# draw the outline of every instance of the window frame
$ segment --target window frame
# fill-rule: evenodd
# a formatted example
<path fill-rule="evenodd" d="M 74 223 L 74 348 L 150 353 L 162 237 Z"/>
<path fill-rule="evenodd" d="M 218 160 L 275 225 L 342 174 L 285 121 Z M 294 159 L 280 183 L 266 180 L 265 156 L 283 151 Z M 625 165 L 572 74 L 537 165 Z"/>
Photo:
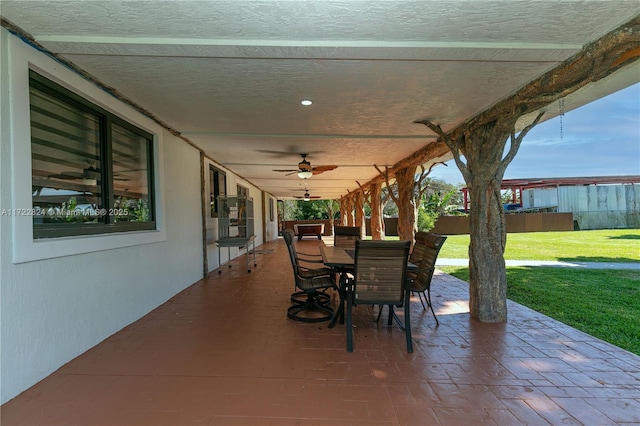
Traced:
<path fill-rule="evenodd" d="M 271 197 L 269 197 L 269 214 L 270 222 L 272 222 L 275 220 L 274 213 L 274 199 Z"/>
<path fill-rule="evenodd" d="M 218 218 L 219 213 L 218 210 L 217 198 L 220 196 L 226 196 L 227 192 L 227 178 L 226 173 L 213 165 L 209 164 L 209 181 L 210 189 L 209 187 L 210 201 L 210 218 Z M 220 180 L 221 176 L 223 178 L 224 186 L 224 191 L 220 192 Z"/>
<path fill-rule="evenodd" d="M 249 188 L 239 184 L 237 184 L 236 187 L 236 196 L 249 198 Z"/>
<path fill-rule="evenodd" d="M 32 88 L 51 96 L 59 101 L 81 110 L 95 115 L 99 118 L 100 168 L 102 176 L 102 183 L 100 195 L 102 204 L 108 213 L 114 211 L 114 206 L 112 140 L 113 124 L 117 125 L 145 139 L 146 143 L 147 193 L 150 220 L 145 222 L 114 222 L 112 215 L 106 214 L 104 223 L 59 223 L 39 224 L 33 223 L 33 240 L 39 240 L 52 238 L 85 236 L 124 232 L 157 230 L 156 211 L 154 157 L 154 135 L 147 131 L 90 101 L 84 97 L 66 88 L 33 70 L 29 68 L 29 97 Z M 29 125 L 31 130 L 31 120 L 29 116 Z M 31 101 L 28 108 L 31 109 Z"/>

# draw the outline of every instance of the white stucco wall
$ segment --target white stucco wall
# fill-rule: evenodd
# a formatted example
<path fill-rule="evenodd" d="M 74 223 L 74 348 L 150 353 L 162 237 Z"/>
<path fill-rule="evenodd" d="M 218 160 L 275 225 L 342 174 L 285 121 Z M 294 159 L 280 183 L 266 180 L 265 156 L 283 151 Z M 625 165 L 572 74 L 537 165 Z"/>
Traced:
<path fill-rule="evenodd" d="M 47 242 L 46 250 L 25 237 L 25 222 L 6 215 L 0 217 L 0 402 L 4 403 L 51 373 L 67 362 L 145 314 L 202 277 L 202 236 L 199 152 L 129 107 L 119 102 L 62 66 L 3 30 L 0 34 L 0 75 L 2 79 L 0 130 L 0 210 L 31 207 L 19 204 L 31 197 L 30 167 L 30 147 L 28 116 L 19 109 L 28 104 L 28 94 L 23 90 L 28 66 L 36 67 L 65 84 L 156 135 L 156 193 L 158 200 L 159 230 L 124 235 L 83 237 Z M 31 256 L 30 247 L 36 247 L 37 255 Z M 25 252 L 16 256 L 18 245 Z"/>

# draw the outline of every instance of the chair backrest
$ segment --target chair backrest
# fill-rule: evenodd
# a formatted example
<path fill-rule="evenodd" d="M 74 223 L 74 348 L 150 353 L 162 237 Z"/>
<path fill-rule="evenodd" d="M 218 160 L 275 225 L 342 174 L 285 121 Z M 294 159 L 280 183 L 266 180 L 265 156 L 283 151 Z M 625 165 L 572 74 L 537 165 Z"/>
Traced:
<path fill-rule="evenodd" d="M 404 299 L 407 261 L 411 241 L 377 241 L 361 240 L 356 242 L 355 255 L 355 270 L 354 274 L 355 284 L 354 303 L 403 305 Z"/>
<path fill-rule="evenodd" d="M 356 241 L 361 239 L 361 228 L 353 226 L 334 226 L 334 246 L 338 247 L 354 249 Z"/>
<path fill-rule="evenodd" d="M 409 257 L 409 262 L 419 265 L 421 260 L 426 249 L 426 243 L 425 239 L 428 235 L 428 233 L 423 231 L 418 231 L 415 235 L 413 248 Z"/>
<path fill-rule="evenodd" d="M 425 234 L 420 236 L 420 245 L 424 247 L 422 257 L 419 262 L 411 262 L 417 264 L 419 268 L 414 279 L 413 288 L 423 291 L 429 288 L 433 274 L 435 269 L 435 265 L 439 252 L 443 245 L 447 237 L 436 233 L 423 233 Z M 416 246 L 418 243 L 418 238 L 416 238 Z"/>
<path fill-rule="evenodd" d="M 295 279 L 298 280 L 298 267 L 297 256 L 294 245 L 294 241 L 295 235 L 293 230 L 289 229 L 285 229 L 281 232 L 286 243 L 290 257 L 291 262 Z"/>

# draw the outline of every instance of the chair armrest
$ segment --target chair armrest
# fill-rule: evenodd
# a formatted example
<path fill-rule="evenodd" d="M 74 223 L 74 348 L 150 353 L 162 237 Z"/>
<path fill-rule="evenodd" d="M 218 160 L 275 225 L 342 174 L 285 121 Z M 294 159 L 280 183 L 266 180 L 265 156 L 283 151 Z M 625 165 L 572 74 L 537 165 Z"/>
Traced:
<path fill-rule="evenodd" d="M 316 259 L 307 259 L 299 257 L 298 256 L 298 261 L 306 263 L 323 264 L 324 264 L 323 260 L 319 259 L 315 260 Z"/>
<path fill-rule="evenodd" d="M 435 270 L 435 267 L 431 267 L 427 268 L 420 268 L 407 270 L 407 275 L 413 273 L 429 272 Z"/>

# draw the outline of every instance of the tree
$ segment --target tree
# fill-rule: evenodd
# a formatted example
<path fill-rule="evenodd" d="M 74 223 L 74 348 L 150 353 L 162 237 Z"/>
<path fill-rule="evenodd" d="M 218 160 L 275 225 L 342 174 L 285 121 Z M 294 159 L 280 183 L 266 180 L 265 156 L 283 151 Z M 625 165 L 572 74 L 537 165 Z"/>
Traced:
<path fill-rule="evenodd" d="M 640 59 L 640 15 L 636 17 L 599 39 L 587 45 L 578 53 L 506 98 L 454 129 L 446 132 L 438 125 L 427 119 L 414 121 L 425 125 L 439 136 L 438 142 L 428 149 L 433 150 L 438 143 L 444 143 L 452 154 L 456 164 L 462 173 L 469 190 L 470 206 L 469 287 L 470 295 L 470 315 L 483 322 L 507 322 L 506 295 L 506 272 L 504 258 L 504 250 L 506 243 L 506 233 L 500 189 L 505 170 L 517 152 L 526 133 L 539 122 L 547 106 L 589 84 L 602 79 Z M 516 125 L 521 117 L 526 124 L 521 132 L 516 136 Z M 511 146 L 505 156 L 504 149 L 509 138 Z M 461 154 L 465 157 L 466 163 L 462 161 Z"/>
<path fill-rule="evenodd" d="M 323 219 L 327 219 L 328 217 L 326 212 L 326 208 L 322 200 L 313 200 L 311 201 L 297 200 L 297 212 L 295 220 L 306 220 Z"/>
<path fill-rule="evenodd" d="M 339 215 L 340 208 L 340 204 L 337 200 L 331 199 L 333 200 L 321 200 L 317 203 L 322 206 L 329 220 L 329 226 L 331 235 L 333 235 L 333 231 L 336 217 Z"/>
<path fill-rule="evenodd" d="M 519 115 L 513 113 L 474 127 L 470 126 L 460 133 L 455 141 L 438 126 L 426 120 L 421 122 L 441 137 L 453 154 L 456 164 L 462 173 L 469 191 L 470 201 L 470 244 L 469 251 L 470 307 L 471 315 L 484 322 L 505 322 L 507 318 L 506 291 L 506 269 L 504 259 L 504 251 L 506 244 L 505 216 L 501 195 L 501 184 L 506 168 L 515 156 L 524 137 L 540 120 L 544 113 L 539 113 L 537 117 L 516 136 L 515 125 Z M 510 134 L 510 147 L 506 155 L 502 157 Z M 465 157 L 466 163 L 461 160 L 461 153 Z"/>

